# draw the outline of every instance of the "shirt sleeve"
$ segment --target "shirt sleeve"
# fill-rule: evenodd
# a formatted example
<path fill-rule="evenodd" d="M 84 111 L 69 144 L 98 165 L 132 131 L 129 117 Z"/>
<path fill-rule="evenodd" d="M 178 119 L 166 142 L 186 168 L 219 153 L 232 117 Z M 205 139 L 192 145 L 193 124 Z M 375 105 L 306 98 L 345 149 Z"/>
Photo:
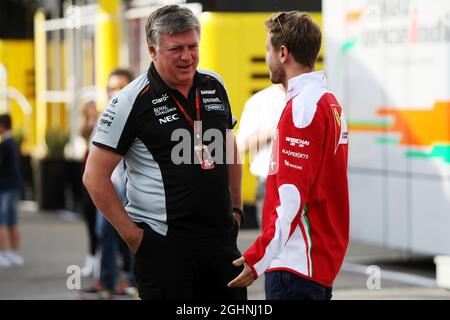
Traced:
<path fill-rule="evenodd" d="M 282 116 L 274 143 L 268 181 L 267 192 L 275 195 L 266 195 L 271 201 L 265 203 L 263 211 L 263 233 L 243 255 L 253 271 L 256 277 L 262 274 L 269 267 L 272 260 L 280 254 L 297 226 L 307 204 L 309 192 L 318 173 L 319 165 L 321 161 L 325 132 L 325 126 L 323 121 L 317 113 L 310 124 L 303 128 L 296 127 L 292 120 L 292 108 Z"/>
<path fill-rule="evenodd" d="M 128 149 L 131 145 L 136 135 L 135 129 L 136 125 L 135 117 L 133 111 L 133 102 L 130 101 L 127 96 L 120 92 L 112 98 L 105 109 L 102 113 L 96 125 L 94 134 L 91 142 L 96 146 L 110 150 L 124 156 Z"/>
<path fill-rule="evenodd" d="M 212 78 L 216 80 L 220 89 L 222 101 L 223 101 L 227 119 L 227 129 L 232 129 L 236 126 L 237 122 L 237 118 L 233 115 L 231 108 L 225 83 L 222 77 L 217 73 L 211 70 L 199 69 L 198 71 L 203 74 L 205 74 Z"/>

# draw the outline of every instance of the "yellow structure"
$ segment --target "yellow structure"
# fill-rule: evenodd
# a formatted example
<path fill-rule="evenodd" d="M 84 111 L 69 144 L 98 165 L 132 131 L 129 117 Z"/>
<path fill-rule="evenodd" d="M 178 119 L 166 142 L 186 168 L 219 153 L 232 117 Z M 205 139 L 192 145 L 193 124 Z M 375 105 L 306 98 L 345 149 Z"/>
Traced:
<path fill-rule="evenodd" d="M 95 49 L 96 55 L 95 59 L 96 77 L 96 86 L 99 88 L 106 88 L 109 73 L 119 65 L 119 46 L 120 42 L 119 33 L 119 11 L 121 7 L 121 0 L 99 0 L 98 3 L 99 7 L 98 18 L 98 22 L 96 25 L 96 45 Z M 104 101 L 98 101 L 98 106 L 103 106 L 107 103 Z"/>
<path fill-rule="evenodd" d="M 35 112 L 36 116 L 35 118 L 36 132 L 36 145 L 40 148 L 39 153 L 45 152 L 45 136 L 47 121 L 47 106 L 44 95 L 46 89 L 47 75 L 46 41 L 45 20 L 44 11 L 40 10 L 35 14 L 34 23 L 35 29 L 34 33 L 35 47 L 34 62 L 35 60 L 36 102 Z"/>
<path fill-rule="evenodd" d="M 80 39 L 83 43 L 82 47 L 73 47 L 79 42 L 80 26 L 72 26 L 63 24 L 55 27 L 55 19 L 48 25 L 43 11 L 39 10 L 35 15 L 34 23 L 35 27 L 35 47 L 29 58 L 23 61 L 35 61 L 35 90 L 36 104 L 34 108 L 34 138 L 30 144 L 36 147 L 36 156 L 41 157 L 45 155 L 46 149 L 46 133 L 50 130 L 56 130 L 62 133 L 70 131 L 69 126 L 74 125 L 68 121 L 75 115 L 72 110 L 74 102 L 73 95 L 78 95 L 80 89 L 87 85 L 95 85 L 100 89 L 105 89 L 109 72 L 118 66 L 119 58 L 119 12 L 121 8 L 121 0 L 98 0 L 99 9 L 95 18 L 95 50 L 87 45 L 89 39 Z M 61 42 L 47 39 L 54 39 L 50 32 L 59 32 L 63 30 L 65 39 Z M 76 70 L 82 69 L 82 79 L 78 79 L 74 87 L 74 63 Z M 95 64 L 95 80 L 92 84 L 93 68 Z M 98 101 L 98 106 L 104 106 L 107 101 Z M 82 56 L 82 60 L 77 57 L 78 51 Z"/>
<path fill-rule="evenodd" d="M 245 103 L 251 95 L 267 87 L 271 84 L 269 76 L 269 71 L 265 63 L 265 47 L 267 32 L 264 22 L 272 13 L 216 13 L 204 12 L 200 17 L 202 28 L 200 51 L 200 62 L 199 67 L 212 70 L 220 74 L 223 78 L 228 91 L 233 113 L 238 119 L 241 114 Z M 257 180 L 249 171 L 249 163 L 245 163 L 243 177 L 243 195 L 245 203 L 254 203 L 255 199 Z M 313 20 L 322 26 L 321 13 L 311 13 Z M 320 53 L 316 69 L 322 69 L 323 49 Z"/>
<path fill-rule="evenodd" d="M 200 50 L 200 63 L 199 67 L 216 71 L 223 77 L 228 90 L 234 115 L 239 118 L 245 103 L 250 96 L 270 85 L 269 72 L 265 63 L 265 55 L 266 29 L 263 23 L 272 13 L 237 13 L 203 12 L 200 17 L 202 25 L 202 38 Z M 45 146 L 45 132 L 59 120 L 61 129 L 66 129 L 68 119 L 62 103 L 60 108 L 46 101 L 46 92 L 54 88 L 47 87 L 53 80 L 46 77 L 53 68 L 61 68 L 61 76 L 64 89 L 68 70 L 66 65 L 55 66 L 52 56 L 56 45 L 46 40 L 45 17 L 43 11 L 38 11 L 35 16 L 35 45 L 29 40 L 18 41 L 0 40 L 0 62 L 6 65 L 8 70 L 9 86 L 15 87 L 23 93 L 33 107 L 30 124 L 26 126 L 24 117 L 17 105 L 13 103 L 11 108 L 16 127 L 27 135 L 23 148 L 29 152 L 33 146 Z M 84 67 L 83 83 L 90 84 L 93 67 L 95 67 L 95 86 L 100 89 L 106 88 L 107 78 L 110 72 L 119 65 L 120 27 L 119 15 L 122 8 L 122 0 L 98 0 L 99 10 L 96 18 L 95 33 L 95 59 L 90 58 L 93 50 L 83 51 L 84 63 L 89 65 Z M 244 202 L 253 204 L 255 199 L 256 179 L 249 172 L 249 163 L 244 163 Z M 321 12 L 311 13 L 314 20 L 321 25 Z M 64 57 L 67 50 L 67 42 L 60 49 L 60 55 Z M 322 69 L 322 50 L 316 69 Z M 107 101 L 97 101 L 99 107 L 103 107 Z"/>
<path fill-rule="evenodd" d="M 32 40 L 0 40 L 0 63 L 5 66 L 7 74 L 7 86 L 15 89 L 21 93 L 33 107 L 35 103 L 34 70 L 35 65 L 34 60 L 34 49 Z M 13 129 L 15 133 L 20 133 L 24 139 L 23 152 L 29 152 L 36 142 L 36 113 L 34 107 L 30 116 L 27 118 L 23 111 L 16 101 L 8 99 L 9 108 L 13 121 L 14 126 Z"/>

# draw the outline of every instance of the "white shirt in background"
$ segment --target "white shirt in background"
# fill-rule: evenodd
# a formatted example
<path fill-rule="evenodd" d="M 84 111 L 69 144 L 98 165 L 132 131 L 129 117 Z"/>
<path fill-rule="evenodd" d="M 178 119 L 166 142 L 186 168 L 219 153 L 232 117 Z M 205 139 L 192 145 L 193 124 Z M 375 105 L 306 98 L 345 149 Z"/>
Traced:
<path fill-rule="evenodd" d="M 278 123 L 282 112 L 286 104 L 286 94 L 280 85 L 273 85 L 256 93 L 247 100 L 239 123 L 239 128 L 237 136 L 237 143 L 241 150 L 246 140 L 252 137 L 257 138 L 258 134 L 262 134 L 271 129 L 276 129 Z M 253 175 L 265 179 L 268 174 L 272 146 L 272 142 L 257 151 L 251 162 L 250 171 Z"/>

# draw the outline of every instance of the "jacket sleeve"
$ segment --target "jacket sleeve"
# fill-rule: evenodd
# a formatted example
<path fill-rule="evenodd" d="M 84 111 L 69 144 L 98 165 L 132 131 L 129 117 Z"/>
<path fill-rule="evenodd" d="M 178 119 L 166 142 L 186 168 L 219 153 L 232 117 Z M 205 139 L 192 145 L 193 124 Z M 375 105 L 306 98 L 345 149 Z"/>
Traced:
<path fill-rule="evenodd" d="M 263 230 L 262 235 L 258 237 L 254 243 L 243 255 L 257 277 L 263 273 L 270 265 L 271 261 L 280 254 L 297 226 L 308 200 L 308 195 L 316 177 L 321 159 L 324 142 L 325 130 L 324 122 L 318 114 L 310 115 L 311 121 L 307 119 L 308 115 L 302 114 L 294 116 L 306 117 L 293 122 L 292 107 L 281 116 L 277 134 L 272 151 L 272 157 L 266 191 L 266 197 L 263 212 Z"/>

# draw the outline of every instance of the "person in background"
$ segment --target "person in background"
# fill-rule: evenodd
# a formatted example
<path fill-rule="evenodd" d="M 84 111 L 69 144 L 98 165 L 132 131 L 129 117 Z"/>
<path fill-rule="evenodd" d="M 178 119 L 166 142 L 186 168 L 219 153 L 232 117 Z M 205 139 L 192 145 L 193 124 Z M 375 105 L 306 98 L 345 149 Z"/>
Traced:
<path fill-rule="evenodd" d="M 286 104 L 286 93 L 282 85 L 276 84 L 262 90 L 250 97 L 245 104 L 240 120 L 239 128 L 237 136 L 237 144 L 241 153 L 248 154 L 251 158 L 250 172 L 258 178 L 258 183 L 256 197 L 256 214 L 258 225 L 261 229 L 262 223 L 262 205 L 265 197 L 266 181 L 269 169 L 270 158 L 272 147 L 272 143 L 278 122 L 281 114 Z"/>
<path fill-rule="evenodd" d="M 82 128 L 81 129 L 81 136 L 87 141 L 85 142 L 89 142 L 97 121 L 99 113 L 98 113 L 95 101 L 88 101 L 84 106 L 83 110 L 83 114 L 85 121 Z"/>
<path fill-rule="evenodd" d="M 93 275 L 95 269 L 98 264 L 98 256 L 97 252 L 99 239 L 96 233 L 96 221 L 97 217 L 96 208 L 89 194 L 83 184 L 82 189 L 82 212 L 85 219 L 88 233 L 88 253 L 86 257 L 85 263 L 81 270 L 81 274 L 84 278 Z M 85 165 L 89 150 L 89 142 L 98 118 L 98 113 L 95 101 L 89 101 L 84 105 L 83 113 L 85 121 L 81 130 L 81 135 L 85 140 L 88 146 L 85 155 L 83 163 Z"/>
<path fill-rule="evenodd" d="M 16 266 L 22 266 L 24 263 L 24 258 L 19 253 L 21 237 L 19 226 L 18 205 L 20 198 L 22 185 L 22 181 L 19 164 L 20 158 L 20 148 L 17 142 L 12 136 L 11 127 L 12 129 L 12 121 L 9 114 L 2 114 L 0 117 L 0 134 L 1 138 L 0 149 L 0 268 L 4 268 Z"/>
<path fill-rule="evenodd" d="M 98 281 L 95 281 L 92 287 L 85 289 L 81 291 L 82 298 L 89 299 L 103 299 L 132 297 L 136 296 L 136 282 L 133 269 L 134 263 L 131 253 L 128 247 L 118 234 L 111 224 L 104 217 L 102 213 L 98 210 L 97 217 L 97 228 L 100 241 L 101 258 L 100 263 L 100 276 Z M 129 70 L 119 68 L 112 71 L 108 77 L 107 92 L 109 100 L 133 80 L 134 76 Z M 126 188 L 125 164 L 122 160 L 114 170 L 111 177 L 112 182 L 123 206 L 127 205 Z M 121 259 L 117 259 L 119 253 Z M 120 260 L 121 265 L 117 264 Z"/>
<path fill-rule="evenodd" d="M 257 277 L 265 273 L 266 298 L 270 300 L 304 299 L 315 300 L 331 300 L 333 283 L 341 268 L 349 241 L 349 206 L 347 168 L 348 148 L 348 131 L 343 111 L 334 95 L 326 90 L 324 72 L 313 70 L 321 45 L 321 30 L 307 13 L 292 11 L 274 15 L 266 21 L 268 32 L 266 47 L 266 61 L 270 70 L 270 78 L 273 83 L 282 83 L 287 92 L 287 103 L 279 122 L 272 153 L 263 212 L 263 223 L 262 234 L 242 256 L 232 263 L 238 267 L 245 266 L 239 276 L 229 283 L 229 287 L 244 287 L 252 284 Z"/>

